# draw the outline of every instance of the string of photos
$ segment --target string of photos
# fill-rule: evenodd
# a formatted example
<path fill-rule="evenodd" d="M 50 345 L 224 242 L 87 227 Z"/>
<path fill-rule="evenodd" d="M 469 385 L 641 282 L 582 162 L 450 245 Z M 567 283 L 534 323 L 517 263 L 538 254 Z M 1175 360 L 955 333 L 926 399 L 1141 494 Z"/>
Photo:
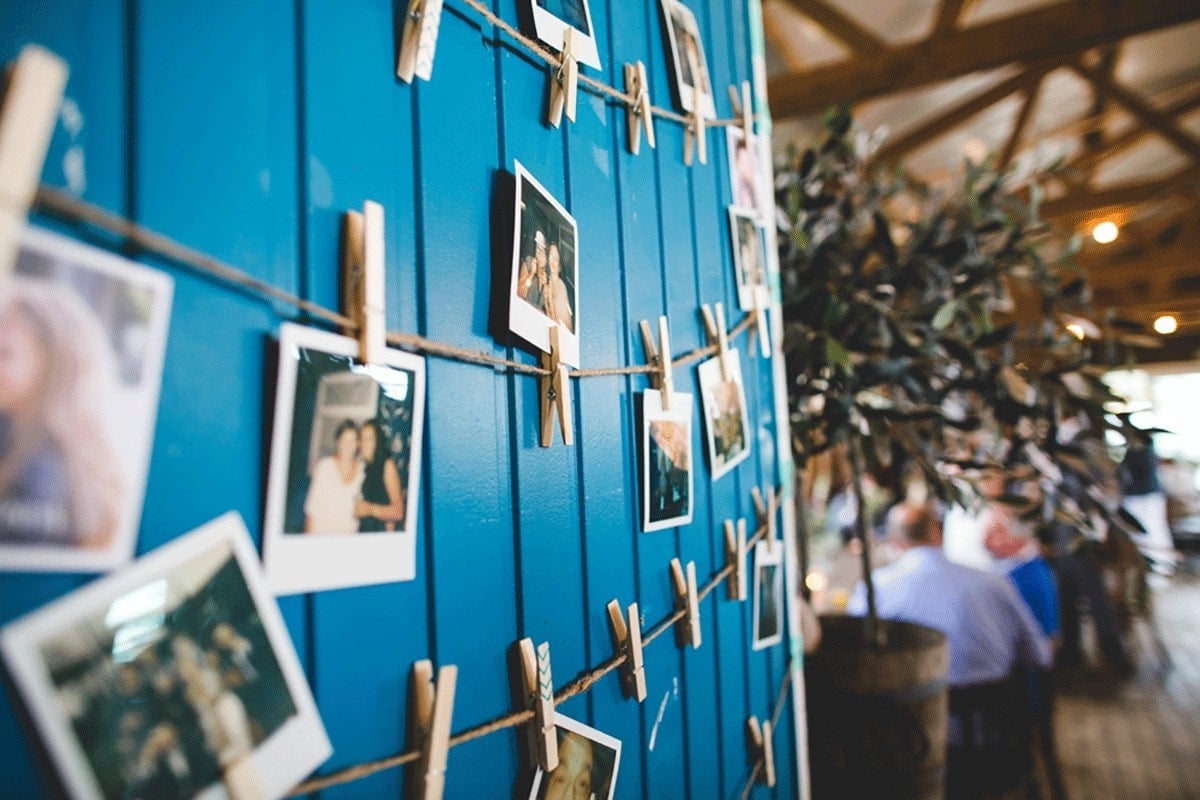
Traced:
<path fill-rule="evenodd" d="M 262 620 L 254 641 L 231 624 L 218 624 L 211 640 L 244 674 L 264 674 L 286 689 L 297 721 L 259 747 L 234 741 L 212 769 L 234 800 L 300 795 L 360 779 L 385 769 L 415 762 L 409 796 L 435 800 L 442 796 L 449 748 L 503 729 L 526 725 L 537 780 L 556 769 L 559 728 L 575 723 L 555 713 L 555 705 L 587 691 L 605 675 L 620 669 L 623 694 L 642 703 L 646 695 L 643 648 L 673 628 L 678 646 L 701 647 L 700 602 L 726 581 L 728 599 L 747 599 L 747 548 L 755 548 L 755 648 L 779 642 L 781 600 L 774 600 L 774 632 L 760 639 L 758 563 L 769 565 L 776 598 L 783 547 L 775 532 L 776 495 L 753 492 L 758 528 L 747 539 L 745 519 L 724 523 L 725 565 L 698 588 L 694 562 L 670 561 L 675 611 L 644 633 L 636 602 L 623 610 L 615 598 L 607 606 L 614 656 L 554 692 L 549 643 L 517 642 L 525 703 L 520 710 L 450 735 L 457 668 L 418 661 L 411 672 L 409 751 L 295 785 L 333 752 L 276 605 L 264 601 L 276 595 L 413 579 L 425 363 L 414 353 L 475 364 L 539 381 L 539 444 L 549 448 L 557 425 L 564 445 L 573 443 L 570 379 L 645 374 L 653 387 L 644 392 L 643 469 L 643 530 L 690 523 L 691 470 L 679 486 L 678 448 L 690 441 L 692 396 L 674 392 L 673 370 L 717 356 L 699 366 L 701 389 L 716 387 L 708 439 L 714 480 L 749 455 L 749 428 L 738 354 L 728 343 L 743 332 L 757 338 L 764 358 L 772 355 L 764 308 L 769 304 L 756 216 L 732 212 L 739 303 L 747 314 L 730 329 L 721 303 L 700 307 L 707 345 L 672 357 L 667 317 L 639 322 L 646 364 L 584 369 L 579 362 L 576 220 L 517 162 L 514 167 L 514 235 L 508 330 L 540 351 L 537 365 L 386 329 L 383 207 L 370 201 L 343 216 L 341 259 L 343 308 L 332 310 L 39 181 L 66 84 L 66 65 L 47 51 L 29 46 L 14 65 L 0 114 L 0 282 L 16 285 L 19 255 L 27 248 L 63 251 L 62 238 L 25 229 L 30 208 L 106 232 L 130 246 L 342 330 L 345 336 L 290 323 L 281 327 L 279 379 L 261 563 L 239 516 L 230 513 L 162 547 L 124 569 L 5 627 L 1 644 L 21 690 L 42 709 L 55 706 L 64 687 L 52 685 L 38 653 L 56 652 L 44 633 L 68 619 L 86 628 L 83 610 L 110 607 L 106 625 L 130 613 L 129 630 L 148 623 L 127 608 L 150 577 L 182 575 L 197 597 L 211 590 L 213 599 L 242 593 Z M 740 120 L 713 120 L 711 96 L 702 97 L 698 76 L 708 77 L 693 16 L 668 26 L 692 78 L 688 117 L 650 105 L 644 64 L 627 65 L 625 94 L 578 73 L 577 61 L 591 57 L 577 25 L 562 29 L 559 56 L 519 33 L 476 0 L 462 0 L 552 67 L 550 123 L 573 117 L 579 81 L 629 107 L 630 149 L 636 154 L 642 132 L 654 147 L 653 115 L 687 125 L 687 160 L 706 160 L 705 127 L 738 127 L 747 141 L 753 134 L 748 85 L 732 95 Z M 404 456 L 380 459 L 383 486 L 403 483 L 407 492 L 344 498 L 355 509 L 310 501 L 322 474 L 332 474 L 345 442 L 354 460 L 368 449 Z M 370 382 L 370 410 L 354 424 L 300 417 L 294 403 L 300 388 L 359 385 Z M 429 78 L 441 0 L 412 0 L 400 59 L 399 74 Z M 789 687 L 789 670 L 768 720 L 746 719 L 749 776 L 742 797 L 757 783 L 775 785 L 772 734 Z M 292 428 L 307 425 L 333 444 L 334 456 L 291 453 Z M 61 721 L 36 713 L 58 763 L 78 763 Z M 362 537 L 351 547 L 338 537 L 291 537 L 291 533 L 330 533 L 349 518 L 395 537 Z M 170 639 L 171 658 L 202 671 L 200 649 L 184 635 Z M 115 272 L 133 270 L 169 298 L 169 279 L 111 256 Z M 63 778 L 76 794 L 89 794 L 98 778 L 78 769 Z M 167 761 L 184 758 L 165 734 L 156 741 Z M 308 501 L 292 490 L 298 473 L 312 474 Z M 212 707 L 232 702 L 198 683 L 189 692 L 212 691 Z M 159 314 L 159 371 L 167 320 Z M 123 544 L 131 554 L 138 509 Z M 266 651 L 275 660 L 253 664 L 249 654 Z M 197 563 L 204 563 L 207 584 L 192 575 Z M 409 430 L 409 441 L 390 436 L 397 429 Z M 658 490 L 651 490 L 650 469 L 656 470 Z M 261 724 L 273 712 L 257 708 Z M 752 233 L 739 240 L 739 223 Z M 260 756 L 275 768 L 255 766 Z"/>

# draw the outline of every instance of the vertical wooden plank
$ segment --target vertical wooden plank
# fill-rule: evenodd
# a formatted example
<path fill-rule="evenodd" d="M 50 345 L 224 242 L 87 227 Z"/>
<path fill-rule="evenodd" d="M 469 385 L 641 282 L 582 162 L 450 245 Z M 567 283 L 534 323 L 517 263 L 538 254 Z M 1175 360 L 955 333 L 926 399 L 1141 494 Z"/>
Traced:
<path fill-rule="evenodd" d="M 515 563 L 509 448 L 510 407 L 506 377 L 482 367 L 453 362 L 429 360 L 426 504 L 435 662 L 460 666 L 453 728 L 457 731 L 507 712 L 511 707 L 506 651 L 517 637 L 517 598 L 522 591 Z M 490 240 L 493 179 L 499 156 L 495 52 L 481 44 L 478 22 L 448 7 L 442 15 L 434 80 L 415 85 L 418 100 L 416 138 L 419 178 L 418 272 L 424 304 L 422 325 L 426 334 L 440 341 L 487 352 L 502 353 L 486 332 L 492 280 Z M 515 770 L 512 755 L 522 740 L 510 729 L 450 750 L 446 796 L 459 798 L 507 795 L 504 785 Z"/>
<path fill-rule="evenodd" d="M 365 4 L 346 14 L 346 5 L 330 0 L 309 0 L 302 4 L 302 103 L 300 129 L 304 136 L 298 165 L 302 171 L 307 295 L 329 307 L 338 307 L 340 221 L 345 210 L 360 210 L 365 200 L 375 200 L 384 206 L 388 329 L 411 330 L 416 328 L 413 114 L 412 89 L 397 82 L 392 71 L 394 9 L 388 4 Z M 418 509 L 417 577 L 413 581 L 319 593 L 313 596 L 314 693 L 336 751 L 327 768 L 331 769 L 391 755 L 404 749 L 409 668 L 414 661 L 429 657 L 425 509 Z M 401 792 L 401 770 L 389 770 L 322 793 L 324 798 L 395 797 Z"/>

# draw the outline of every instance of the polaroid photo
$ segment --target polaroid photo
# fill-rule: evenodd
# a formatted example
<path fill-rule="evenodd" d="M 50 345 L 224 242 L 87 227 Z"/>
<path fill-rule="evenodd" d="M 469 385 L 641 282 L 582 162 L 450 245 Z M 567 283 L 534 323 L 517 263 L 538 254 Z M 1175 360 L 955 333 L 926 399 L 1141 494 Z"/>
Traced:
<path fill-rule="evenodd" d="M 232 511 L 145 556 L 126 569 L 92 583 L 11 624 L 0 633 L 0 649 L 67 794 L 76 800 L 154 797 L 165 800 L 227 797 L 225 785 L 234 784 L 270 799 L 281 798 L 331 755 L 332 749 L 275 600 L 262 579 L 258 559 L 241 517 Z"/>
<path fill-rule="evenodd" d="M 675 393 L 671 395 L 669 411 L 663 409 L 661 392 L 647 389 L 643 394 L 642 451 L 645 460 L 642 472 L 643 531 L 647 532 L 686 525 L 692 521 L 693 511 L 694 465 L 691 449 L 692 433 L 692 408 L 693 398 L 691 394 Z"/>
<path fill-rule="evenodd" d="M 678 100 L 683 110 L 687 112 L 695 111 L 698 103 L 701 114 L 708 119 L 716 119 L 716 113 L 711 82 L 701 36 L 695 16 L 689 8 L 676 0 L 660 0 L 667 34 Z"/>
<path fill-rule="evenodd" d="M 414 579 L 424 405 L 425 359 L 388 348 L 384 364 L 364 365 L 358 362 L 358 343 L 351 338 L 287 323 L 281 327 L 278 378 L 264 533 L 264 562 L 269 584 L 278 595 Z"/>
<path fill-rule="evenodd" d="M 526 0 L 529 4 L 535 27 L 537 38 L 557 52 L 562 50 L 565 30 L 574 29 L 573 51 L 577 60 L 581 63 L 600 70 L 602 68 L 588 0 Z"/>
<path fill-rule="evenodd" d="M 555 719 L 558 742 L 559 765 L 548 774 L 539 768 L 535 775 L 529 800 L 613 800 L 621 753 L 621 742 L 615 738 L 556 712 Z"/>
<path fill-rule="evenodd" d="M 756 292 L 762 308 L 768 308 L 771 302 L 768 281 L 765 230 L 756 211 L 752 209 L 730 206 L 728 210 L 729 215 L 739 307 L 744 311 L 754 310 Z"/>
<path fill-rule="evenodd" d="M 755 543 L 754 555 L 753 650 L 759 650 L 779 644 L 782 640 L 783 626 L 783 541 L 776 540 L 773 547 L 769 547 L 765 541 Z"/>
<path fill-rule="evenodd" d="M 558 326 L 562 361 L 570 366 L 579 367 L 579 334 L 578 238 L 576 221 L 566 210 L 519 162 L 515 162 L 515 207 L 509 306 L 509 330 L 544 352 L 550 351 L 550 328 Z"/>
<path fill-rule="evenodd" d="M 741 128 L 730 126 L 726 129 L 730 179 L 734 207 L 755 211 L 761 224 L 773 224 L 775 210 L 768 178 L 763 174 L 761 149 L 764 143 L 757 135 L 747 138 Z"/>
<path fill-rule="evenodd" d="M 751 430 L 740 362 L 740 351 L 732 349 L 725 354 L 727 381 L 722 375 L 720 355 L 699 364 L 698 371 L 712 479 L 714 481 L 726 474 L 749 456 Z"/>
<path fill-rule="evenodd" d="M 132 559 L 141 516 L 156 421 L 173 290 L 171 277 L 116 255 L 37 228 L 22 232 L 13 277 L 0 297 L 0 564 L 7 570 L 103 572 Z"/>

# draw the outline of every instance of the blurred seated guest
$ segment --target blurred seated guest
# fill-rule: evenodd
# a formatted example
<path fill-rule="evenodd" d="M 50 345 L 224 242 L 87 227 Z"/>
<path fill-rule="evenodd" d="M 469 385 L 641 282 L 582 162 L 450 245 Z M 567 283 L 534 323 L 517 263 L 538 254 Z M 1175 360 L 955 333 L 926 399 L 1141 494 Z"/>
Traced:
<path fill-rule="evenodd" d="M 956 800 L 992 797 L 1028 784 L 1032 774 L 1030 759 L 1030 728 L 1023 687 L 1014 677 L 1017 666 L 1028 665 L 1043 669 L 1050 667 L 1052 655 L 1049 641 L 1011 583 L 1005 578 L 948 561 L 941 549 L 941 524 L 930 505 L 904 502 L 894 507 L 888 514 L 888 535 L 901 555 L 892 565 L 872 571 L 879 617 L 919 624 L 942 631 L 948 638 L 949 651 L 950 721 L 948 733 L 947 797 Z M 865 585 L 859 584 L 848 606 L 848 613 L 861 616 L 866 613 Z"/>
<path fill-rule="evenodd" d="M 1128 426 L 1128 447 L 1119 468 L 1118 475 L 1123 498 L 1121 505 L 1141 523 L 1144 533 L 1136 532 L 1131 535 L 1136 545 L 1150 561 L 1155 570 L 1163 574 L 1171 575 L 1178 560 L 1167 518 L 1167 499 L 1162 490 L 1158 475 L 1158 460 L 1150 433 Z"/>

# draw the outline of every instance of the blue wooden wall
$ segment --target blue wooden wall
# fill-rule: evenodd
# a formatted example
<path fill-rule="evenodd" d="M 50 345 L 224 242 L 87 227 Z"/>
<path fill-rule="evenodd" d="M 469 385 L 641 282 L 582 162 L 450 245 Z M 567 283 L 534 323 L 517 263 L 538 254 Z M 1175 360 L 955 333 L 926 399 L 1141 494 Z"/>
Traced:
<path fill-rule="evenodd" d="M 577 123 L 555 131 L 542 125 L 547 70 L 456 0 L 446 2 L 433 81 L 410 87 L 394 79 L 396 3 L 383 0 L 247 0 L 201 3 L 172 0 L 0 0 L 0 59 L 9 60 L 28 42 L 42 43 L 70 62 L 69 93 L 85 123 L 75 142 L 59 125 L 42 180 L 63 187 L 66 148 L 83 147 L 87 172 L 82 196 L 328 307 L 336 307 L 339 216 L 373 198 L 387 209 L 388 325 L 458 345 L 533 362 L 531 354 L 499 348 L 487 334 L 494 173 L 519 159 L 569 208 L 580 225 L 584 367 L 641 362 L 637 321 L 669 314 L 675 353 L 703 344 L 698 304 L 717 301 L 736 307 L 725 207 L 731 201 L 723 131 L 711 132 L 709 166 L 685 168 L 681 127 L 659 121 L 657 150 L 626 153 L 624 110 L 581 91 Z M 611 655 L 604 606 L 611 598 L 639 602 L 648 624 L 671 612 L 667 561 L 695 559 L 701 581 L 722 565 L 721 521 L 753 515 L 749 489 L 775 481 L 775 422 L 770 362 L 748 359 L 741 341 L 756 452 L 716 485 L 700 458 L 694 524 L 674 531 L 638 534 L 635 409 L 644 376 L 573 381 L 577 445 L 538 448 L 536 383 L 472 365 L 431 359 L 416 581 L 284 598 L 281 604 L 336 751 L 325 770 L 402 751 L 409 665 L 425 656 L 460 668 L 455 731 L 510 709 L 506 651 L 521 635 L 550 641 L 559 683 Z M 257 537 L 261 525 L 271 367 L 266 342 L 292 314 L 151 258 L 139 258 L 174 275 L 176 291 L 158 422 L 138 552 L 147 551 L 230 508 L 240 511 Z M 622 699 L 615 674 L 561 709 L 624 741 L 617 798 L 737 797 L 747 774 L 743 727 L 747 714 L 767 715 L 785 672 L 786 646 L 750 652 L 750 603 L 729 603 L 720 590 L 702 605 L 704 647 L 681 652 L 667 637 L 647 649 L 648 699 L 642 706 Z M 670 104 L 658 0 L 591 0 L 606 82 L 620 85 L 623 62 L 645 60 L 655 103 Z M 452 798 L 508 798 L 517 784 L 518 732 L 508 730 L 451 750 L 447 795 Z M 722 116 L 730 113 L 724 87 L 751 77 L 746 0 L 694 0 Z M 46 788 L 8 692 L 0 700 L 0 797 L 41 797 Z M 87 576 L 0 574 L 0 624 L 83 584 Z M 780 788 L 755 797 L 794 796 L 794 734 L 788 707 L 775 740 Z M 396 769 L 321 794 L 327 798 L 396 798 L 404 776 Z M 694 370 L 676 372 L 677 391 L 698 392 Z M 496 13 L 515 22 L 519 0 L 493 0 Z M 704 453 L 697 407 L 693 453 Z"/>

